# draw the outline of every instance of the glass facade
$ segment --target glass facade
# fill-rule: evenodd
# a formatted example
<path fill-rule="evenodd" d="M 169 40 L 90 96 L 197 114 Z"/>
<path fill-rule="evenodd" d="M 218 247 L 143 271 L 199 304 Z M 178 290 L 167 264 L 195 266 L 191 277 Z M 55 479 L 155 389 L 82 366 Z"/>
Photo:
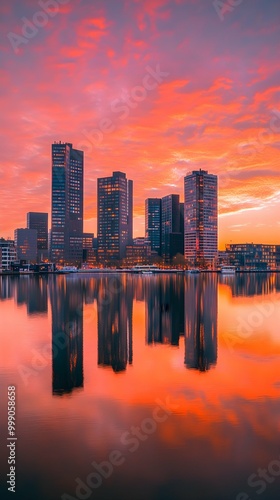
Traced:
<path fill-rule="evenodd" d="M 52 145 L 52 225 L 50 242 L 51 250 L 51 259 L 56 262 L 65 262 L 74 263 L 81 262 L 82 258 L 83 216 L 83 152 L 72 148 L 72 144 L 59 142 Z"/>
<path fill-rule="evenodd" d="M 161 198 L 148 198 L 145 202 L 145 233 L 146 237 L 149 241 L 151 246 L 151 250 L 158 253 L 158 255 L 161 255 L 161 208 L 162 202 Z"/>
<path fill-rule="evenodd" d="M 172 194 L 166 196 L 162 198 L 161 225 L 161 252 L 164 259 L 168 261 L 177 254 L 179 253 L 183 254 L 184 251 L 183 246 L 183 233 L 180 232 L 181 228 L 180 219 L 180 206 L 179 195 Z"/>

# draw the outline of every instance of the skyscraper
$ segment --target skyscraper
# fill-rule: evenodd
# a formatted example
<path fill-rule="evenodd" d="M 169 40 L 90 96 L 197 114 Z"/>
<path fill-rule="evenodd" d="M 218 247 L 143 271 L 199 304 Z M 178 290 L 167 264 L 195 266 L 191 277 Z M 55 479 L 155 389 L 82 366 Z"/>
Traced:
<path fill-rule="evenodd" d="M 98 178 L 97 203 L 98 247 L 98 256 L 100 261 L 120 260 L 125 257 L 126 245 L 132 244 L 133 232 L 133 181 L 127 179 L 125 173 L 117 171 L 112 174 L 112 177 Z"/>
<path fill-rule="evenodd" d="M 217 207 L 217 176 L 201 170 L 188 174 L 184 179 L 185 203 L 184 240 L 185 254 L 185 258 L 194 264 L 199 264 L 204 263 L 211 265 L 217 255 L 218 247 L 218 230 Z"/>
<path fill-rule="evenodd" d="M 160 256 L 161 252 L 161 208 L 162 202 L 161 198 L 148 198 L 145 202 L 145 234 L 151 245 L 151 250 L 158 253 Z"/>
<path fill-rule="evenodd" d="M 37 230 L 37 260 L 40 261 L 48 257 L 48 213 L 30 212 L 27 215 L 27 225 L 28 229 L 33 229 Z"/>
<path fill-rule="evenodd" d="M 179 195 L 172 194 L 166 196 L 162 198 L 161 227 L 161 243 L 162 241 L 161 248 L 163 258 L 168 261 L 178 253 L 183 254 L 184 251 L 183 246 L 183 233 L 180 232 L 181 227 L 180 220 L 180 208 Z"/>
<path fill-rule="evenodd" d="M 82 259 L 83 219 L 83 152 L 72 148 L 72 144 L 57 142 L 52 145 L 52 220 L 50 244 L 50 255 L 52 260 L 70 263 L 79 263 Z"/>

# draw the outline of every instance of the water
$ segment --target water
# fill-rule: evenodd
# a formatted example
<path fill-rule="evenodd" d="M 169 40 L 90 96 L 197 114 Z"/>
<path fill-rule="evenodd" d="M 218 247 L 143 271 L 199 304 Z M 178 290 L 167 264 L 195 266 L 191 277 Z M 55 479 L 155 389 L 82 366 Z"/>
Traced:
<path fill-rule="evenodd" d="M 227 277 L 209 274 L 185 276 L 177 274 L 164 276 L 102 275 L 94 276 L 0 277 L 1 359 L 1 498 L 16 498 L 30 500 L 84 499 L 111 500 L 219 500 L 278 499 L 280 483 L 279 397 L 280 393 L 280 274 L 247 274 Z M 16 386 L 16 494 L 8 493 L 6 482 L 8 452 L 7 443 L 7 388 L 10 384 Z"/>

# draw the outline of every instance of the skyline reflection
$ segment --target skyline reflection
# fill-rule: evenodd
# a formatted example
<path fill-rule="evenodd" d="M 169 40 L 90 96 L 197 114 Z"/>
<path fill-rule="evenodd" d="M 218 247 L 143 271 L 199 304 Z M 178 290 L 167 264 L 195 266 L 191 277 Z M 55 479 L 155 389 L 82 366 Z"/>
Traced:
<path fill-rule="evenodd" d="M 97 296 L 98 320 L 98 365 L 105 367 L 111 366 L 114 372 L 120 372 L 126 370 L 127 363 L 132 364 L 133 353 L 132 352 L 132 321 L 133 295 L 130 280 L 124 279 L 120 283 L 119 278 L 115 278 L 115 286 L 112 278 L 101 278 L 100 283 L 99 292 Z"/>
<path fill-rule="evenodd" d="M 72 392 L 75 389 L 83 387 L 83 307 L 82 281 L 55 281 L 51 280 L 49 283 L 49 290 L 52 315 L 52 389 L 54 395 L 61 395 Z"/>

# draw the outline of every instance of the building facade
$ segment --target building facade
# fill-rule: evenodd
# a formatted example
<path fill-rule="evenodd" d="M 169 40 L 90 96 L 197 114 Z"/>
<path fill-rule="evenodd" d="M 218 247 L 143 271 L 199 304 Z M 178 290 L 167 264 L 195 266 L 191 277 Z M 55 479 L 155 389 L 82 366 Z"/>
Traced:
<path fill-rule="evenodd" d="M 161 198 L 149 198 L 145 200 L 145 233 L 146 237 L 150 242 L 152 252 L 156 252 L 159 255 L 161 255 L 161 218 L 162 202 Z"/>
<path fill-rule="evenodd" d="M 255 244 L 251 243 L 244 244 L 232 244 L 226 245 L 226 252 L 228 256 L 229 263 L 241 269 L 246 270 L 257 270 L 276 269 L 278 264 L 277 260 L 278 254 L 276 245 Z"/>
<path fill-rule="evenodd" d="M 126 245 L 126 255 L 125 264 L 128 266 L 139 264 L 148 264 L 151 259 L 151 248 L 150 241 L 146 238 L 139 237 L 134 239 L 132 245 Z"/>
<path fill-rule="evenodd" d="M 132 244 L 133 232 L 133 181 L 127 179 L 125 173 L 115 171 L 112 176 L 98 179 L 97 198 L 97 215 L 98 237 L 98 257 L 100 262 L 107 262 L 124 259 L 127 245 Z"/>
<path fill-rule="evenodd" d="M 182 226 L 180 222 L 180 206 L 179 195 L 172 194 L 166 196 L 162 198 L 161 225 L 161 253 L 163 257 L 166 261 L 170 261 L 175 255 L 179 253 L 184 254 L 183 238 L 183 234 L 181 231 Z"/>
<path fill-rule="evenodd" d="M 184 244 L 185 258 L 194 265 L 213 265 L 218 253 L 218 195 L 217 176 L 200 169 L 189 174 L 184 179 L 184 192 L 185 196 L 184 209 Z"/>
<path fill-rule="evenodd" d="M 37 230 L 25 228 L 15 229 L 14 238 L 17 256 L 17 260 L 21 261 L 22 260 L 26 261 L 29 263 L 36 263 L 37 259 Z"/>
<path fill-rule="evenodd" d="M 84 161 L 83 152 L 73 148 L 71 143 L 67 143 L 57 142 L 52 145 L 52 215 L 50 241 L 50 259 L 56 262 L 77 264 L 82 261 L 83 245 L 83 206 L 84 176 Z"/>
<path fill-rule="evenodd" d="M 17 260 L 17 256 L 15 244 L 13 240 L 7 240 L 1 237 L 0 242 L 0 269 L 5 270 L 9 270 L 11 269 L 11 265 Z"/>
<path fill-rule="evenodd" d="M 37 261 L 39 262 L 47 259 L 48 255 L 48 213 L 33 212 L 29 212 L 27 215 L 27 229 L 33 229 L 37 230 Z"/>

